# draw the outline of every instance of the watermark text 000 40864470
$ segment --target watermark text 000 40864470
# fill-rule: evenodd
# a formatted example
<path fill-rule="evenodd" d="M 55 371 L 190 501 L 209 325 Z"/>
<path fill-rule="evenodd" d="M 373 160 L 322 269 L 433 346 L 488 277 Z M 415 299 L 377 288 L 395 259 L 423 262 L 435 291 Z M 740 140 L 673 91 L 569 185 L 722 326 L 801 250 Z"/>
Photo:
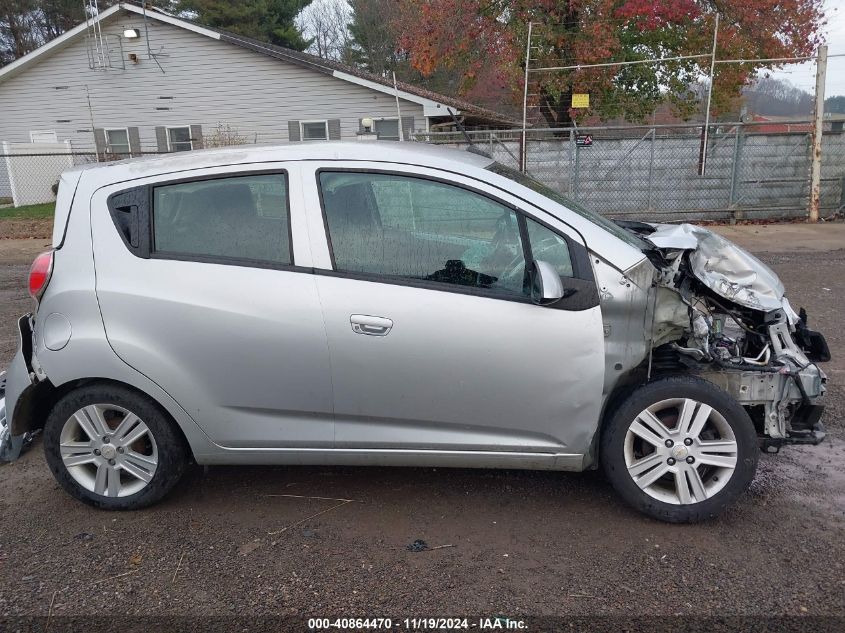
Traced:
<path fill-rule="evenodd" d="M 384 630 L 401 632 L 424 631 L 525 631 L 533 633 L 559 633 L 563 631 L 579 633 L 617 633 L 621 631 L 659 633 L 727 633 L 755 631 L 761 633 L 771 631 L 787 633 L 839 633 L 845 629 L 845 616 L 732 616 L 710 617 L 698 615 L 631 616 L 615 615 L 591 616 L 535 616 L 475 615 L 433 616 L 398 614 L 394 615 L 342 616 L 335 615 L 317 616 L 300 615 L 278 616 L 137 616 L 120 628 L 130 633 L 153 630 L 158 632 L 247 633 L 307 633 L 318 630 L 347 632 Z M 115 630 L 115 620 L 109 616 L 48 616 L 0 617 L 0 629 L 27 632 L 51 630 L 66 633 L 98 633 Z"/>

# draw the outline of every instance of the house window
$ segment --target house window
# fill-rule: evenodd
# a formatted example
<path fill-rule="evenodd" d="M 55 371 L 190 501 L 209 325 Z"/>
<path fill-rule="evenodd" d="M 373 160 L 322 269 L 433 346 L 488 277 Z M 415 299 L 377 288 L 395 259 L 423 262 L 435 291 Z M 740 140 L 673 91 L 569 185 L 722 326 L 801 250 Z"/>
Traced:
<path fill-rule="evenodd" d="M 399 131 L 399 123 L 398 119 L 382 119 L 378 120 L 375 120 L 375 131 L 379 140 L 400 140 Z"/>
<path fill-rule="evenodd" d="M 328 140 L 328 128 L 327 121 L 323 120 L 324 121 L 307 121 L 301 122 L 301 137 L 303 141 L 324 140 Z"/>
<path fill-rule="evenodd" d="M 128 131 L 125 127 L 120 129 L 106 129 L 105 133 L 107 149 L 107 153 L 117 155 L 130 155 L 130 149 Z"/>
<path fill-rule="evenodd" d="M 30 137 L 31 143 L 57 143 L 57 135 L 55 131 L 51 130 L 39 130 L 35 131 L 30 131 Z"/>
<path fill-rule="evenodd" d="M 175 127 L 167 128 L 168 140 L 169 148 L 171 152 L 190 151 L 193 149 L 193 145 L 191 137 L 190 127 L 186 126 L 184 127 Z"/>

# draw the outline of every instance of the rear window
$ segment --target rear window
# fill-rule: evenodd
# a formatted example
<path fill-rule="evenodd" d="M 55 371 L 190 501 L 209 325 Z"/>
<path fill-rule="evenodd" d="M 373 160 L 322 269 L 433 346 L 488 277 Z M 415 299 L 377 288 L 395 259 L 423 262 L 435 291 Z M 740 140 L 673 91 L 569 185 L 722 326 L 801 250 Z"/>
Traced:
<path fill-rule="evenodd" d="M 259 174 L 156 186 L 153 192 L 153 250 L 158 253 L 196 255 L 201 257 L 271 262 L 277 264 L 292 264 L 286 174 Z"/>

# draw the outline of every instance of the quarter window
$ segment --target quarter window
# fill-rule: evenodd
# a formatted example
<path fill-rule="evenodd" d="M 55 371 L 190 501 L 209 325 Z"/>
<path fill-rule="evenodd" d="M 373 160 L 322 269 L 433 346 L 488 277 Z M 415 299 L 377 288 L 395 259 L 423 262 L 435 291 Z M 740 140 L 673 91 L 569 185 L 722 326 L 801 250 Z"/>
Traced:
<path fill-rule="evenodd" d="M 514 211 L 481 195 L 452 185 L 406 176 L 365 173 L 321 172 L 319 178 L 330 243 L 337 270 L 396 279 L 421 280 L 455 286 L 474 287 L 515 295 L 526 294 L 526 268 L 517 215 Z"/>
<path fill-rule="evenodd" d="M 553 265 L 561 277 L 573 277 L 573 267 L 568 245 L 564 238 L 541 224 L 529 218 L 526 218 L 527 231 L 531 248 L 533 260 L 543 260 Z"/>
<path fill-rule="evenodd" d="M 127 129 L 107 129 L 105 131 L 107 147 L 107 152 L 110 154 L 130 154 L 130 147 Z"/>
<path fill-rule="evenodd" d="M 190 127 L 176 127 L 168 128 L 168 140 L 170 151 L 175 152 L 186 151 L 190 151 L 193 149 L 193 145 L 191 137 Z"/>
<path fill-rule="evenodd" d="M 302 132 L 301 137 L 303 141 L 324 140 L 328 140 L 328 132 L 327 121 L 313 121 L 311 122 L 301 122 Z"/>
<path fill-rule="evenodd" d="M 153 192 L 153 220 L 154 250 L 160 253 L 183 254 L 220 258 L 288 264 L 292 262 L 289 233 L 289 220 L 286 176 L 282 174 L 261 174 L 156 186 Z"/>

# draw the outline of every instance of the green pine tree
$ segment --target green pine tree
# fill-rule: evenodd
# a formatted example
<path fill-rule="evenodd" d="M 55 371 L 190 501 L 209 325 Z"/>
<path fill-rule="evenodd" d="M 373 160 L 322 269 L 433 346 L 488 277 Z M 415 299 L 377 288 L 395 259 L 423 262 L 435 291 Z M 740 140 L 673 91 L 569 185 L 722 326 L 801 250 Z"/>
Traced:
<path fill-rule="evenodd" d="M 294 21 L 298 13 L 312 0 L 240 0 L 236 2 L 225 0 L 178 0 L 175 7 L 179 13 L 190 17 L 202 24 L 273 44 L 301 51 L 308 47 L 310 43 L 297 28 Z"/>

